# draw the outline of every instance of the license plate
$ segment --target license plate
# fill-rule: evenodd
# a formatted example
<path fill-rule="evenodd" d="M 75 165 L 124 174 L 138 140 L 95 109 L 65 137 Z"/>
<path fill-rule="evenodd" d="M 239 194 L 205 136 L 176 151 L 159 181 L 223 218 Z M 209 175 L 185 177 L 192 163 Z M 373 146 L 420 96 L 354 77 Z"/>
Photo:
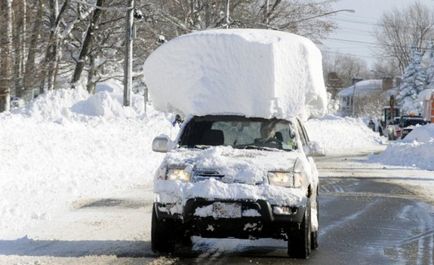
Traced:
<path fill-rule="evenodd" d="M 227 203 L 215 202 L 217 203 L 213 203 L 213 216 L 216 218 L 241 218 L 242 213 L 241 204 L 237 203 Z"/>

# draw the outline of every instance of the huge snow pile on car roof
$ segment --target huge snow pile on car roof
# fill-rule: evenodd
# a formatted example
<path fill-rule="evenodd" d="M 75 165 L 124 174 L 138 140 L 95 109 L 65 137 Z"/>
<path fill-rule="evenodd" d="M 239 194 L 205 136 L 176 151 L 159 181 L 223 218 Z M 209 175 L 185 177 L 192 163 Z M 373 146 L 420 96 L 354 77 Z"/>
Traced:
<path fill-rule="evenodd" d="M 414 167 L 429 170 L 434 170 L 434 124 L 427 124 L 429 125 L 419 126 L 414 129 L 402 140 L 390 144 L 383 153 L 370 157 L 370 162 L 379 162 L 384 164 Z"/>
<path fill-rule="evenodd" d="M 145 81 L 156 109 L 167 112 L 173 112 L 183 115 L 229 114 L 241 114 L 249 117 L 280 118 L 320 116 L 325 113 L 327 100 L 322 71 L 321 53 L 314 43 L 303 37 L 288 33 L 270 30 L 248 29 L 232 29 L 230 30 L 212 30 L 197 32 L 181 36 L 165 44 L 152 53 L 145 62 L 144 69 Z"/>

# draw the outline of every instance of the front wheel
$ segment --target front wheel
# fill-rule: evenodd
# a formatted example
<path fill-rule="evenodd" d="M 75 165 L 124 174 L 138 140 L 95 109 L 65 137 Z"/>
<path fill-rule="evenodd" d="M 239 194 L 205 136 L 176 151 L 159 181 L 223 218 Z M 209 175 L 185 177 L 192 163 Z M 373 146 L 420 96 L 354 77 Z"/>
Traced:
<path fill-rule="evenodd" d="M 170 253 L 174 251 L 175 247 L 175 237 L 172 230 L 174 225 L 171 225 L 171 220 L 158 220 L 156 213 L 155 205 L 154 205 L 152 213 L 151 241 L 151 247 L 153 252 L 160 253 Z"/>
<path fill-rule="evenodd" d="M 288 235 L 288 256 L 294 258 L 298 258 L 307 259 L 311 252 L 312 243 L 311 242 L 311 207 L 309 201 L 308 202 L 304 216 L 303 220 L 300 226 L 292 231 L 292 233 Z"/>

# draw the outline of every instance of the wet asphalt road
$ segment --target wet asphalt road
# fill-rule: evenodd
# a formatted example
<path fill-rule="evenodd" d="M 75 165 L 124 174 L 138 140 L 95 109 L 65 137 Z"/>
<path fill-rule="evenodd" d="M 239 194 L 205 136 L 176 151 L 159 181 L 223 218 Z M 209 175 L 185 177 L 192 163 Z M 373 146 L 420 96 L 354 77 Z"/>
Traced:
<path fill-rule="evenodd" d="M 433 206 L 420 201 L 415 194 L 400 186 L 382 181 L 382 182 L 371 179 L 343 178 L 321 178 L 320 199 L 320 248 L 312 253 L 310 259 L 306 260 L 287 259 L 284 241 L 278 246 L 246 246 L 232 250 L 225 250 L 221 251 L 203 246 L 199 249 L 199 253 L 194 257 L 190 257 L 184 253 L 178 253 L 178 257 L 166 259 L 163 263 L 180 264 L 323 264 L 434 264 L 434 210 Z"/>

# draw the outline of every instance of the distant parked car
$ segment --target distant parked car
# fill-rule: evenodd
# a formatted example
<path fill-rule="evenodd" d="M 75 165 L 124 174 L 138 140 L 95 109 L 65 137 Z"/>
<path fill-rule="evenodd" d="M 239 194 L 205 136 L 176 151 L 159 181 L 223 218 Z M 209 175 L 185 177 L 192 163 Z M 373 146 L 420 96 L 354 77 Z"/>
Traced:
<path fill-rule="evenodd" d="M 400 120 L 399 126 L 401 129 L 401 139 L 404 139 L 406 135 L 407 135 L 418 125 L 423 125 L 427 124 L 427 121 L 424 120 L 422 116 L 402 116 Z"/>
<path fill-rule="evenodd" d="M 388 137 L 388 140 L 395 140 L 401 137 L 401 128 L 399 127 L 400 121 L 400 117 L 397 117 L 390 121 L 386 128 L 386 132 Z"/>

